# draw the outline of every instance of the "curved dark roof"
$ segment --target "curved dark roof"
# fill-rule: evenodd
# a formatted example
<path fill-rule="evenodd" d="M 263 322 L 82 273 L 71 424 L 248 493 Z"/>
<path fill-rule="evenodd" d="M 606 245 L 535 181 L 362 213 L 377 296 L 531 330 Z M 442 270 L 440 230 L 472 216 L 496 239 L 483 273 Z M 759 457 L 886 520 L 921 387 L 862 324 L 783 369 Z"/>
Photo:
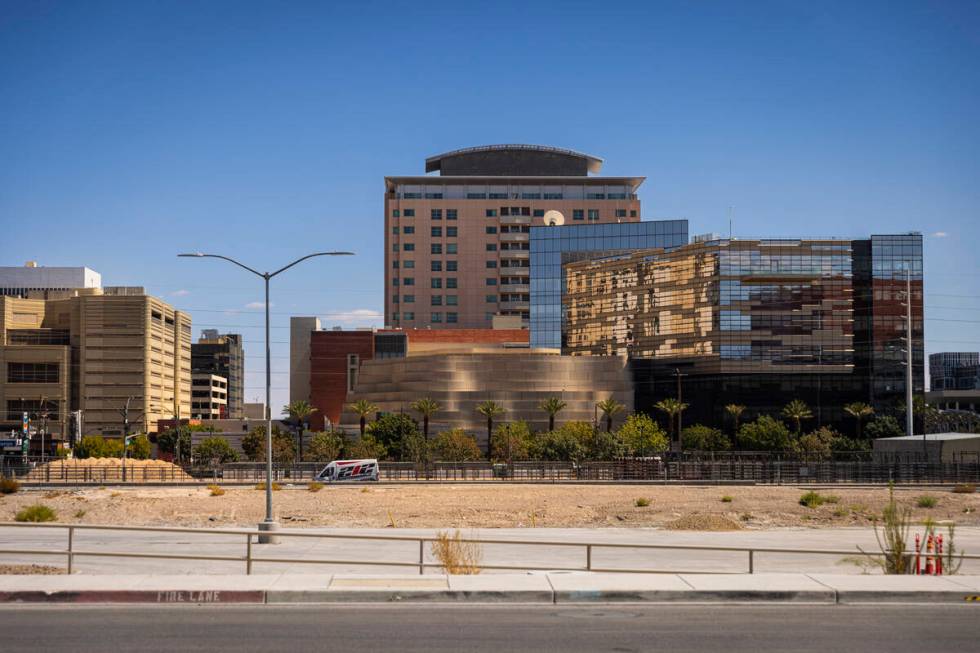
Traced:
<path fill-rule="evenodd" d="M 567 149 L 539 145 L 516 144 L 478 146 L 460 149 L 426 158 L 425 172 L 439 171 L 444 175 L 456 176 L 461 175 L 580 176 L 598 173 L 603 163 L 601 158 Z"/>

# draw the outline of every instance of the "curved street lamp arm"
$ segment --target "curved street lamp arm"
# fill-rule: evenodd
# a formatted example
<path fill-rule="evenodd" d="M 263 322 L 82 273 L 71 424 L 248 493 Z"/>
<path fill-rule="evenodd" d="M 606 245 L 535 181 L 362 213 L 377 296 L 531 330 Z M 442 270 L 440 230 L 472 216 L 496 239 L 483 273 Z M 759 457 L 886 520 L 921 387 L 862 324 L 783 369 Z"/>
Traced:
<path fill-rule="evenodd" d="M 332 252 L 322 252 L 310 254 L 296 260 L 268 275 L 271 278 L 307 259 L 322 256 L 333 256 L 354 255 L 354 252 L 338 251 Z"/>
<path fill-rule="evenodd" d="M 192 254 L 178 254 L 178 257 L 192 257 L 199 258 L 203 257 L 223 259 L 236 265 L 260 277 L 266 277 L 266 275 L 229 257 L 221 255 L 213 254 L 194 253 Z"/>

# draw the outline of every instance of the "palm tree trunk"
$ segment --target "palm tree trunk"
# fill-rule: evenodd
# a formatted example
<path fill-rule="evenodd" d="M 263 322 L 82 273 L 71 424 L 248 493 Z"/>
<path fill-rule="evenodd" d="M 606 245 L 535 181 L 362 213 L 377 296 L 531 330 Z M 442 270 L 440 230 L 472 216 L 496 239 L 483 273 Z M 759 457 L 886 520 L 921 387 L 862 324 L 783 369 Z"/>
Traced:
<path fill-rule="evenodd" d="M 488 417 L 487 422 L 487 460 L 489 461 L 491 459 L 492 447 L 491 449 L 492 429 L 493 423 L 492 418 Z"/>
<path fill-rule="evenodd" d="M 360 432 L 361 438 L 363 438 L 365 433 L 366 424 L 366 420 L 365 416 L 361 416 L 360 419 Z"/>
<path fill-rule="evenodd" d="M 302 425 L 300 425 L 298 433 L 299 433 L 298 437 L 299 445 L 299 461 L 303 462 L 303 445 L 304 429 Z"/>
<path fill-rule="evenodd" d="M 554 431 L 554 426 L 555 418 L 553 414 L 549 414 L 549 431 Z"/>
<path fill-rule="evenodd" d="M 427 439 L 428 441 L 429 431 L 429 417 L 427 416 L 423 416 L 424 436 L 426 441 Z"/>
<path fill-rule="evenodd" d="M 612 415 L 607 415 L 606 422 L 606 432 L 609 433 L 611 432 L 612 424 L 613 420 Z"/>

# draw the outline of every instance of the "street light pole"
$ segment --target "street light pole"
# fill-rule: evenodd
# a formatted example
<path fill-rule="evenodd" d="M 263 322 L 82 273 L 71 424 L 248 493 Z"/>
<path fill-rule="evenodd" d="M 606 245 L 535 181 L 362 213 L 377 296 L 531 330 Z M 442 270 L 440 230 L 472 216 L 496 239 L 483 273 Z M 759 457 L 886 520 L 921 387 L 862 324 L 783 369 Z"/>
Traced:
<path fill-rule="evenodd" d="M 266 513 L 264 522 L 259 524 L 259 529 L 265 531 L 274 531 L 278 529 L 278 524 L 273 520 L 272 501 L 272 452 L 271 385 L 270 303 L 270 292 L 269 285 L 272 278 L 303 261 L 310 258 L 322 256 L 334 256 L 353 255 L 353 252 L 339 251 L 315 253 L 302 257 L 271 273 L 267 272 L 260 272 L 233 259 L 222 255 L 199 253 L 188 253 L 178 254 L 179 257 L 210 258 L 222 259 L 240 267 L 264 279 L 265 305 L 265 347 L 266 369 L 266 420 Z M 277 539 L 270 535 L 260 535 L 258 539 L 259 543 L 278 543 Z"/>

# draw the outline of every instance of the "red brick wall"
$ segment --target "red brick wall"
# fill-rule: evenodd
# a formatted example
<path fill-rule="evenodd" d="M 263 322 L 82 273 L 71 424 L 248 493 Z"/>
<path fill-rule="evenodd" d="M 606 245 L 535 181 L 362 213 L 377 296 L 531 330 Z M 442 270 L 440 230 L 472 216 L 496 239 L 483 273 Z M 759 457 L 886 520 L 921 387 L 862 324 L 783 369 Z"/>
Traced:
<path fill-rule="evenodd" d="M 403 331 L 408 335 L 408 346 L 410 351 L 413 343 L 425 344 L 442 343 L 462 343 L 485 344 L 518 343 L 529 343 L 529 331 L 525 329 L 431 329 L 407 329 Z"/>
<path fill-rule="evenodd" d="M 338 422 L 346 399 L 347 391 L 347 354 L 359 354 L 361 361 L 373 359 L 374 350 L 374 334 L 369 331 L 318 331 L 311 334 L 310 355 L 310 386 L 311 404 L 318 409 L 310 418 L 311 429 L 320 430 L 324 429 L 324 417 L 328 417 L 334 423 Z"/>

